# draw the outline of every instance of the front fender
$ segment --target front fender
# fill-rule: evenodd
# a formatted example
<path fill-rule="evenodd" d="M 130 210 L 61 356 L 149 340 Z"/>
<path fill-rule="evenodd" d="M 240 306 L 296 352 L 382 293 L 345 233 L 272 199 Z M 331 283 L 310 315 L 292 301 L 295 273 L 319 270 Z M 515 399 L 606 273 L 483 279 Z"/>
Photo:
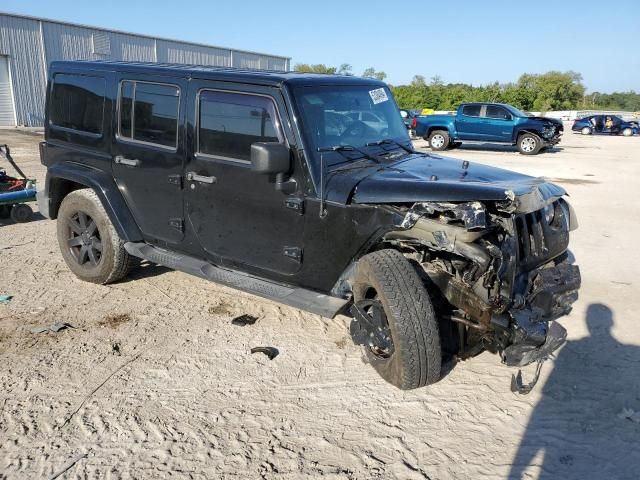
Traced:
<path fill-rule="evenodd" d="M 38 199 L 41 213 L 52 219 L 56 219 L 61 202 L 66 195 L 77 188 L 88 187 L 95 191 L 116 231 L 123 240 L 132 242 L 143 240 L 143 236 L 128 207 L 116 183 L 110 174 L 98 169 L 72 162 L 60 162 L 48 167 L 44 191 L 40 192 Z"/>

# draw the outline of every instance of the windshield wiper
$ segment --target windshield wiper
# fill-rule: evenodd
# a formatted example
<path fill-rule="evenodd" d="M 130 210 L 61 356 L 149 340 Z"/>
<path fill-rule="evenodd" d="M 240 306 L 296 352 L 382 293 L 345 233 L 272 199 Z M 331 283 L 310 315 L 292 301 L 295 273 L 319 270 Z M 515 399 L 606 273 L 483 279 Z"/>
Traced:
<path fill-rule="evenodd" d="M 384 144 L 394 144 L 404 150 L 408 153 L 418 153 L 412 148 L 408 147 L 405 145 L 393 139 L 389 138 L 381 140 L 367 143 L 366 146 L 380 146 Z"/>
<path fill-rule="evenodd" d="M 353 159 L 344 154 L 344 152 L 353 151 L 360 153 L 364 157 L 375 162 L 379 163 L 383 160 L 378 157 L 370 154 L 365 151 L 351 145 L 337 145 L 335 146 L 324 147 L 320 147 L 316 150 L 319 152 L 328 152 L 332 151 L 340 153 L 348 159 L 353 160 Z"/>

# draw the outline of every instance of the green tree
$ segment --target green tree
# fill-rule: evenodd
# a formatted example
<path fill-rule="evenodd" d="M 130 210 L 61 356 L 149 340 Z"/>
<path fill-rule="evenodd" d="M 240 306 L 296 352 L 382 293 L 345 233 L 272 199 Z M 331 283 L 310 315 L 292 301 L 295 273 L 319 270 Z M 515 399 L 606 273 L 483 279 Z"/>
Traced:
<path fill-rule="evenodd" d="M 299 63 L 294 66 L 294 71 L 301 72 L 311 73 L 330 74 L 335 74 L 337 70 L 335 67 L 329 67 L 324 64 L 309 64 Z"/>
<path fill-rule="evenodd" d="M 344 63 L 346 64 L 341 64 L 339 68 L 337 70 L 337 74 L 340 75 L 349 76 L 353 76 L 352 69 L 352 64 L 348 64 Z"/>
<path fill-rule="evenodd" d="M 372 67 L 368 67 L 370 68 L 365 69 L 362 75 L 362 77 L 369 78 L 374 78 L 378 80 L 384 80 L 387 76 L 385 72 L 381 71 L 377 71 Z"/>
<path fill-rule="evenodd" d="M 414 87 L 418 88 L 422 88 L 426 86 L 426 81 L 424 76 L 420 75 L 414 75 L 411 82 L 411 86 Z"/>

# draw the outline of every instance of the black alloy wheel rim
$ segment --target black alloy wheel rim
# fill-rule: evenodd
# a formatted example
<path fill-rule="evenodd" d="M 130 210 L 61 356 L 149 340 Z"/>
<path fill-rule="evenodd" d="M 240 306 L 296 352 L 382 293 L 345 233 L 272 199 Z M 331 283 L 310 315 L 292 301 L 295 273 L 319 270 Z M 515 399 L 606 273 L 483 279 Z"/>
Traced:
<path fill-rule="evenodd" d="M 385 340 L 375 342 L 369 345 L 370 351 L 376 356 L 385 359 L 390 358 L 395 349 L 391 332 L 383 305 L 376 295 L 375 297 L 370 299 L 359 302 L 360 306 L 370 319 L 372 326 L 378 330 L 378 334 Z"/>
<path fill-rule="evenodd" d="M 84 212 L 78 211 L 69 218 L 68 225 L 68 237 L 67 244 L 74 258 L 79 265 L 83 265 L 98 266 L 101 260 L 103 248 L 99 231 L 96 222 L 91 216 Z"/>

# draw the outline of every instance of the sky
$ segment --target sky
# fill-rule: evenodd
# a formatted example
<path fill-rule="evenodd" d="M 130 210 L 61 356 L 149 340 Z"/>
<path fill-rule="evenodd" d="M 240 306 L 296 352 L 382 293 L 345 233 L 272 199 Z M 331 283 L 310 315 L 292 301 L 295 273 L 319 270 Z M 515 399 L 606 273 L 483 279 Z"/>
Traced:
<path fill-rule="evenodd" d="M 605 92 L 634 90 L 640 92 L 640 1 L 554 1 L 458 0 L 454 2 L 413 1 L 343 0 L 222 1 L 210 0 L 166 1 L 109 0 L 100 2 L 81 0 L 2 0 L 0 11 L 24 14 L 195 42 L 255 51 L 291 57 L 293 63 L 322 63 L 333 66 L 349 63 L 358 76 L 369 66 L 387 73 L 386 81 L 393 84 L 408 84 L 414 75 L 439 76 L 446 83 L 468 83 L 476 86 L 496 81 L 505 82 L 516 81 L 522 73 L 543 73 L 550 70 L 581 72 L 586 90 Z"/>

